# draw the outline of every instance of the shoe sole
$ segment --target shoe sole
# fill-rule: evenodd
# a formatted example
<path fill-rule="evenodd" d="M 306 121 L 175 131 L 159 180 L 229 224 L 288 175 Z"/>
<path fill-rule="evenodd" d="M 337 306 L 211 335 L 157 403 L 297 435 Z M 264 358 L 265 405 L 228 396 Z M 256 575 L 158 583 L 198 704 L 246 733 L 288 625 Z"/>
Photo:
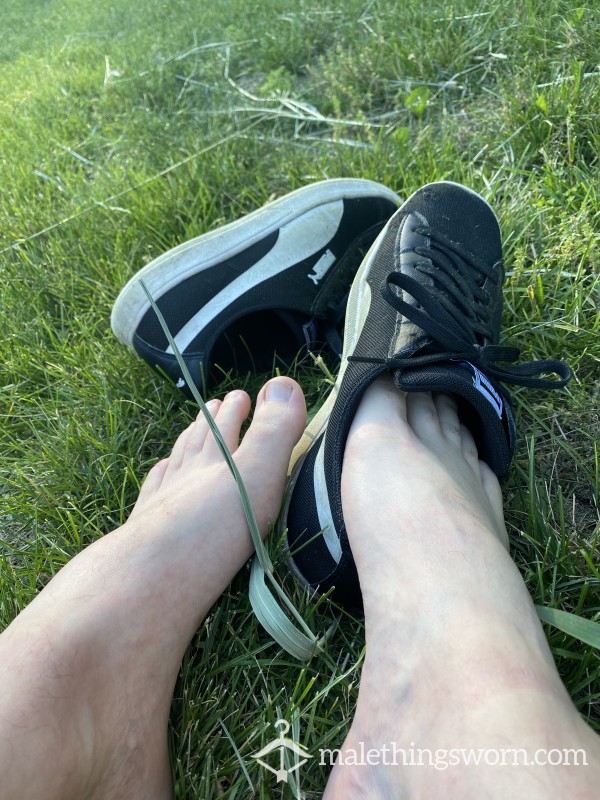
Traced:
<path fill-rule="evenodd" d="M 375 196 L 399 204 L 399 198 L 391 189 L 369 180 L 346 178 L 323 181 L 303 187 L 256 210 L 238 220 L 179 245 L 146 265 L 131 278 L 120 293 L 113 307 L 111 318 L 111 325 L 114 333 L 125 345 L 132 346 L 134 335 L 150 304 L 138 284 L 142 278 L 155 300 L 185 279 L 238 254 L 295 219 L 319 206 L 341 200 Z"/>

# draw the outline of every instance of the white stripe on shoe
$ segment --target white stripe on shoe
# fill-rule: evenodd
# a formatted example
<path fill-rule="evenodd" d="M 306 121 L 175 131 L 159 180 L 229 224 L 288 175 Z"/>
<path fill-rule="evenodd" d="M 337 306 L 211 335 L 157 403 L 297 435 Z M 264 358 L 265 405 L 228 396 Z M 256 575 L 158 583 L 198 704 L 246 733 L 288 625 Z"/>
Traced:
<path fill-rule="evenodd" d="M 323 206 L 315 208 L 282 227 L 274 247 L 260 260 L 235 279 L 198 311 L 174 337 L 176 345 L 183 352 L 202 330 L 236 300 L 259 284 L 283 272 L 326 247 L 338 230 L 344 211 L 343 199 Z M 174 354 L 170 345 L 166 350 L 166 354 Z M 309 242 L 306 233 L 307 227 L 311 233 Z"/>
<path fill-rule="evenodd" d="M 323 539 L 331 555 L 338 565 L 342 556 L 341 543 L 336 531 L 331 512 L 324 470 L 325 437 L 323 437 L 314 465 L 314 486 L 315 502 L 319 521 L 319 525 L 322 532 Z"/>

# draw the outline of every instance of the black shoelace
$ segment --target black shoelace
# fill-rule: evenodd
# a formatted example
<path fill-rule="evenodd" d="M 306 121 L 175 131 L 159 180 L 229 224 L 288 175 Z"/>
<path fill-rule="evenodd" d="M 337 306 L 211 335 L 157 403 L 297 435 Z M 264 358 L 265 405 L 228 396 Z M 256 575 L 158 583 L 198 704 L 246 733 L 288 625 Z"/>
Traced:
<path fill-rule="evenodd" d="M 349 361 L 382 364 L 393 370 L 432 364 L 450 360 L 468 361 L 486 375 L 503 383 L 545 389 L 557 389 L 565 386 L 572 375 L 566 363 L 551 359 L 528 362 L 509 367 L 498 366 L 498 362 L 513 364 L 519 359 L 520 351 L 516 347 L 491 344 L 483 346 L 477 343 L 478 336 L 494 339 L 489 320 L 489 293 L 479 283 L 482 275 L 494 281 L 493 269 L 483 261 L 428 227 L 422 226 L 415 230 L 430 239 L 431 247 L 416 247 L 414 251 L 432 263 L 416 264 L 415 269 L 435 279 L 434 286 L 425 286 L 409 276 L 392 271 L 382 283 L 381 292 L 385 300 L 395 309 L 429 335 L 440 348 L 439 352 L 427 355 L 403 358 L 396 356 L 386 359 L 350 356 Z M 393 290 L 392 285 L 404 291 L 420 304 L 420 308 L 406 302 Z M 537 377 L 544 373 L 554 373 L 559 376 L 559 380 Z"/>

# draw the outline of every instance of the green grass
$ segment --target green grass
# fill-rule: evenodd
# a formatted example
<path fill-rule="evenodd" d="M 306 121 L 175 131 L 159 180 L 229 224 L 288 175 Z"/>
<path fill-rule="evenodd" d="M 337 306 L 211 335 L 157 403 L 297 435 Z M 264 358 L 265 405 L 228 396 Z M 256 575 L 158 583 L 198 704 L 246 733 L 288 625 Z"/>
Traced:
<path fill-rule="evenodd" d="M 85 0 L 4 0 L 0 15 L 0 316 L 4 335 L 1 347 L 0 626 L 5 626 L 72 555 L 125 519 L 146 469 L 165 453 L 195 410 L 115 341 L 108 326 L 111 306 L 122 285 L 137 269 L 167 248 L 252 210 L 269 199 L 319 178 L 358 175 L 381 181 L 405 196 L 426 182 L 443 177 L 464 182 L 486 195 L 501 218 L 508 266 L 504 331 L 521 346 L 523 358 L 564 357 L 576 373 L 567 390 L 555 393 L 515 392 L 520 442 L 504 498 L 515 557 L 535 602 L 597 620 L 600 614 L 598 441 L 599 437 L 600 180 L 600 74 L 596 68 L 600 10 L 559 0 L 503 0 L 420 5 L 342 0 L 259 0 L 252 14 L 241 0 L 215 0 L 208 4 L 118 0 L 107 5 Z M 247 796 L 247 782 L 220 718 L 246 763 L 261 798 L 280 796 L 248 757 L 271 737 L 270 722 L 299 711 L 303 743 L 311 749 L 340 745 L 354 708 L 364 639 L 360 623 L 344 618 L 326 654 L 302 667 L 280 652 L 258 628 L 248 607 L 245 571 L 216 607 L 189 650 L 173 704 L 171 743 L 178 798 Z M 600 662 L 598 651 L 546 625 L 562 678 L 583 718 L 600 731 Z M 286 585 L 317 631 L 324 631 L 336 614 L 324 602 L 315 610 L 286 577 Z M 295 370 L 313 406 L 325 391 L 320 372 L 304 364 Z M 312 766 L 304 770 L 303 789 L 317 797 L 326 779 L 322 768 Z M 254 376 L 244 384 L 255 391 L 265 376 Z"/>

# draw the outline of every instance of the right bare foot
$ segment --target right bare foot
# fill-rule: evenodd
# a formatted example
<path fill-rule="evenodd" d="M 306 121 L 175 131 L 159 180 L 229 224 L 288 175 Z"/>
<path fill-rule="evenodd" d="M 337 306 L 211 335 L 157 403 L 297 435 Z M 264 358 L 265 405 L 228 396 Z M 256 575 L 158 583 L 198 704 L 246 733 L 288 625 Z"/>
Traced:
<path fill-rule="evenodd" d="M 326 789 L 325 800 L 399 797 L 452 798 L 591 798 L 596 796 L 600 773 L 600 741 L 579 717 L 559 678 L 529 594 L 508 552 L 499 485 L 493 473 L 479 460 L 472 436 L 459 422 L 454 401 L 447 395 L 401 394 L 384 378 L 368 389 L 352 425 L 345 452 L 342 479 L 344 517 L 361 584 L 365 611 L 367 649 L 355 719 Z M 539 748 L 584 748 L 589 767 L 455 765 L 448 768 L 408 766 L 390 766 L 390 751 L 374 766 L 350 766 L 354 751 L 359 754 L 362 742 L 365 751 L 394 743 L 398 749 L 440 752 L 457 748 L 526 749 L 532 759 Z"/>

